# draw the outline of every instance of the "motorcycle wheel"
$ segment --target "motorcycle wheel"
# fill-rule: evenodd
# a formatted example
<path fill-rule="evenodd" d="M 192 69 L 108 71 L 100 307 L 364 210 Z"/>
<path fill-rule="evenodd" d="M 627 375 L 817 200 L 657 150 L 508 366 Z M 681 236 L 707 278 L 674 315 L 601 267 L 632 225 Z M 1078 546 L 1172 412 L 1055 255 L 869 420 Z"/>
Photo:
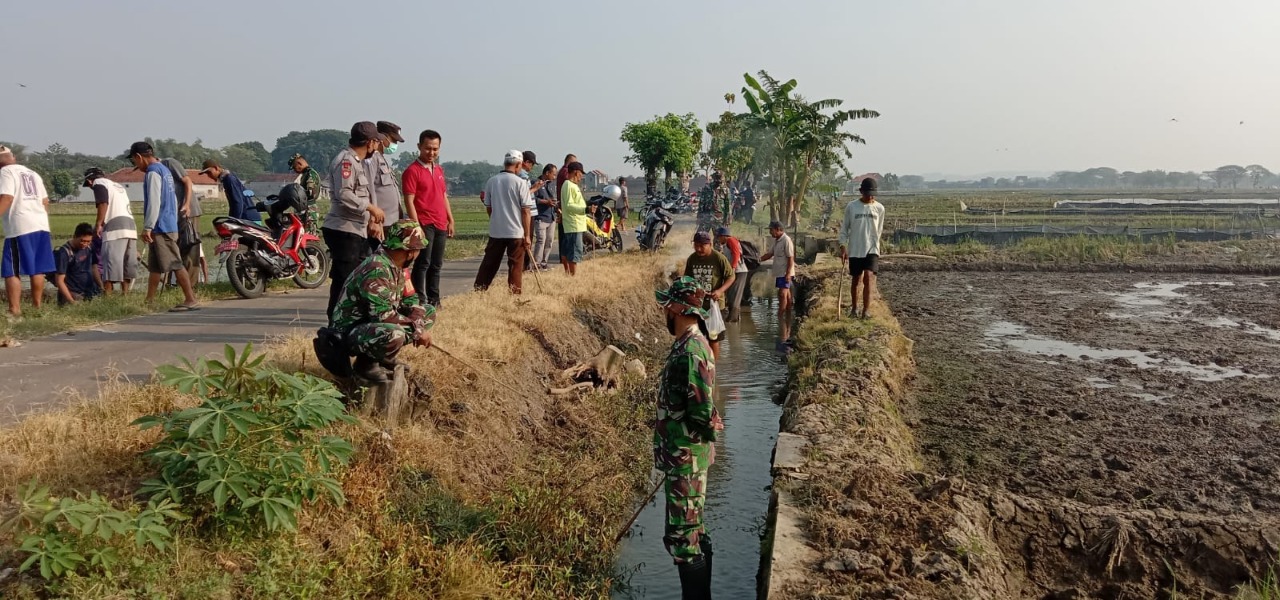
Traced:
<path fill-rule="evenodd" d="M 259 297 L 265 293 L 267 285 L 267 279 L 256 266 L 251 247 L 244 245 L 240 245 L 230 252 L 226 260 L 226 269 L 229 281 L 237 293 L 243 298 L 250 299 Z"/>
<path fill-rule="evenodd" d="M 328 277 L 331 266 L 330 259 L 327 250 L 317 246 L 308 246 L 303 249 L 301 254 L 307 262 L 293 278 L 294 283 L 299 287 L 305 289 L 313 289 L 322 285 Z"/>
<path fill-rule="evenodd" d="M 612 232 L 610 248 L 613 252 L 620 253 L 623 251 L 623 242 L 621 232 L 616 229 Z"/>
<path fill-rule="evenodd" d="M 661 249 L 664 243 L 668 232 L 668 228 L 664 226 L 657 229 L 654 234 L 653 244 L 650 249 L 655 251 Z"/>
<path fill-rule="evenodd" d="M 642 248 L 651 251 L 656 250 L 655 242 L 657 235 L 658 226 L 652 222 L 649 226 L 647 226 L 639 241 Z"/>

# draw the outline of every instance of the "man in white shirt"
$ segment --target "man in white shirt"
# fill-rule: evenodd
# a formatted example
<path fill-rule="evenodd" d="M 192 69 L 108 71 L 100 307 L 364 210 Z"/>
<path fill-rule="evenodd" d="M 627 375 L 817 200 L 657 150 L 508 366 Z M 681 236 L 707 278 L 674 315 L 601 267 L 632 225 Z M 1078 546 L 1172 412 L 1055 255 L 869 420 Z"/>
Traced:
<path fill-rule="evenodd" d="M 857 316 L 858 287 L 861 282 L 863 286 L 863 306 L 861 317 L 866 319 L 876 279 L 877 263 L 880 252 L 879 241 L 882 234 L 885 208 L 876 200 L 877 182 L 871 178 L 864 178 L 860 185 L 860 199 L 849 202 L 845 209 L 839 237 L 842 260 L 847 260 L 851 279 L 851 316 Z"/>
<path fill-rule="evenodd" d="M 779 315 L 782 315 L 791 309 L 793 302 L 791 290 L 795 273 L 795 249 L 793 241 L 786 233 L 781 222 L 775 220 L 769 224 L 769 233 L 775 240 L 772 249 L 759 258 L 763 262 L 772 259 L 772 274 L 775 278 L 775 284 L 778 290 L 779 306 Z"/>
<path fill-rule="evenodd" d="M 474 284 L 476 290 L 487 290 L 500 268 L 502 256 L 506 254 L 508 258 L 508 285 L 512 293 L 520 295 L 525 254 L 532 246 L 532 212 L 535 205 L 531 195 L 529 182 L 518 175 L 524 160 L 522 151 L 512 150 L 504 157 L 504 170 L 490 178 L 485 184 L 483 200 L 490 218 L 488 242 Z"/>
<path fill-rule="evenodd" d="M 0 258 L 0 275 L 4 278 L 10 316 L 21 317 L 21 274 L 30 277 L 33 307 L 41 308 L 46 273 L 56 271 L 47 210 L 49 200 L 41 177 L 30 169 L 17 163 L 14 153 L 8 147 L 0 146 L 0 217 L 4 231 L 3 254 Z"/>
<path fill-rule="evenodd" d="M 136 276 L 137 258 L 136 246 L 137 226 L 131 211 L 130 201 L 124 186 L 107 178 L 101 168 L 93 167 L 85 171 L 83 186 L 93 189 L 97 211 L 95 234 L 103 242 L 101 259 L 102 275 L 106 295 L 114 293 L 114 285 L 118 283 L 122 293 L 128 293 L 131 285 Z M 175 174 L 175 185 L 179 177 Z"/>

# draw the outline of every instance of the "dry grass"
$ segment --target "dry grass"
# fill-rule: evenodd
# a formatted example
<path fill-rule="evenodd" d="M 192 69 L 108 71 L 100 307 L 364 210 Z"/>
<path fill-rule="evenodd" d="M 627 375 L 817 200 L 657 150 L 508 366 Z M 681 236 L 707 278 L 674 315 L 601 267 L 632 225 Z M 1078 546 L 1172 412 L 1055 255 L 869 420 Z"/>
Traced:
<path fill-rule="evenodd" d="M 74 578 L 45 590 L 30 576 L 0 586 L 1 596 L 135 597 L 262 598 L 297 597 L 380 598 L 545 598 L 606 596 L 612 569 L 613 536 L 634 502 L 634 488 L 650 474 L 647 450 L 652 382 L 630 381 L 622 394 L 553 399 L 547 393 L 549 375 L 595 354 L 603 344 L 615 344 L 634 356 L 649 358 L 665 347 L 665 333 L 651 292 L 674 263 L 673 257 L 629 254 L 585 262 L 575 280 L 558 273 L 542 275 L 543 294 L 531 280 L 520 298 L 499 290 L 446 299 L 433 339 L 462 362 L 431 349 L 408 349 L 416 422 L 384 434 L 376 421 L 345 425 L 333 432 L 354 442 L 358 456 L 340 478 L 348 501 L 344 507 L 316 506 L 303 510 L 297 535 L 256 538 L 180 527 L 170 553 L 124 549 L 122 565 L 109 577 Z M 138 456 L 155 438 L 127 424 L 140 415 L 171 410 L 187 401 L 167 388 L 114 386 L 103 391 L 102 399 L 31 417 L 0 432 L 0 489 L 10 496 L 17 485 L 35 477 L 62 494 L 98 489 L 123 502 L 150 469 Z M 305 337 L 278 339 L 267 349 L 272 361 L 282 368 L 321 374 Z M 0 545 L 2 566 L 15 566 L 17 553 Z"/>

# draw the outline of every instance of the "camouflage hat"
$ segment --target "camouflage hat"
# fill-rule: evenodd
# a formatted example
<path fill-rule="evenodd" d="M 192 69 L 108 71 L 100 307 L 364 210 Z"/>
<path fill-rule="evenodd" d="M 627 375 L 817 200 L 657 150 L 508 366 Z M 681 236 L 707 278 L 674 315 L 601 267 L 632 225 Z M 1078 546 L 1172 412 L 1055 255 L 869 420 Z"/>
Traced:
<path fill-rule="evenodd" d="M 685 276 L 674 281 L 668 289 L 655 291 L 655 295 L 660 305 L 665 307 L 672 303 L 682 304 L 686 308 L 681 312 L 686 315 L 695 316 L 704 320 L 708 319 L 708 314 L 702 307 L 706 292 L 693 277 Z"/>
<path fill-rule="evenodd" d="M 386 228 L 383 246 L 388 250 L 421 250 L 426 248 L 425 234 L 415 221 L 406 219 L 398 221 Z"/>

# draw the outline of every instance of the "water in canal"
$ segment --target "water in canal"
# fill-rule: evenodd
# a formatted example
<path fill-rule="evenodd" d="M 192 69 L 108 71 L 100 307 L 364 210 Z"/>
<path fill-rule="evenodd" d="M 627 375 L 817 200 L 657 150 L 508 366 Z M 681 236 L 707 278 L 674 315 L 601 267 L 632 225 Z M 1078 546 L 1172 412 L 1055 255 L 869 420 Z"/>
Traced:
<path fill-rule="evenodd" d="M 714 547 L 713 595 L 718 598 L 755 599 L 761 540 L 769 502 L 771 454 L 777 437 L 781 407 L 772 401 L 786 377 L 786 366 L 778 345 L 779 327 L 774 301 L 760 301 L 766 290 L 756 289 L 756 302 L 751 309 L 744 308 L 740 323 L 730 324 L 717 367 L 717 406 L 726 425 L 717 446 L 716 462 L 709 471 L 705 516 L 707 529 Z M 614 599 L 679 600 L 680 594 L 678 572 L 662 543 L 665 516 L 661 492 L 646 505 L 621 548 L 617 569 L 619 582 L 612 594 Z"/>

